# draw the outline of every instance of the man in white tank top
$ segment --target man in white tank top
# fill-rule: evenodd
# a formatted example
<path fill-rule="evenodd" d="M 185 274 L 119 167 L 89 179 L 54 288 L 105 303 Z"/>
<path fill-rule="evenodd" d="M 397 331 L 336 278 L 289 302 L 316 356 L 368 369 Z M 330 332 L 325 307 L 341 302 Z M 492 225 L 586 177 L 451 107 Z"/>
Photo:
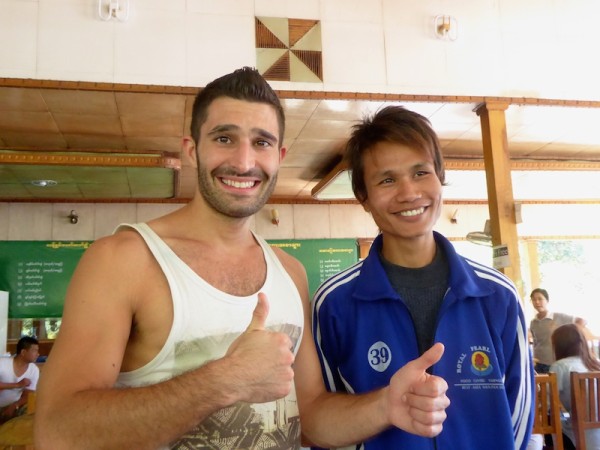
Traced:
<path fill-rule="evenodd" d="M 112 449 L 193 448 L 251 449 L 258 448 L 298 449 L 302 443 L 336 448 L 364 440 L 393 425 L 428 437 L 440 433 L 448 402 L 445 381 L 424 372 L 441 357 L 444 348 L 439 345 L 399 370 L 388 387 L 365 395 L 330 394 L 325 391 L 313 340 L 310 336 L 306 272 L 300 262 L 279 249 L 272 249 L 250 230 L 250 217 L 262 208 L 273 191 L 283 155 L 284 113 L 277 96 L 255 69 L 243 68 L 209 83 L 195 99 L 190 135 L 183 138 L 183 151 L 197 171 L 198 187 L 192 201 L 177 211 L 144 224 L 123 225 L 111 236 L 99 239 L 85 253 L 74 274 L 66 298 L 61 330 L 39 382 L 35 423 L 35 449 L 108 448 Z"/>

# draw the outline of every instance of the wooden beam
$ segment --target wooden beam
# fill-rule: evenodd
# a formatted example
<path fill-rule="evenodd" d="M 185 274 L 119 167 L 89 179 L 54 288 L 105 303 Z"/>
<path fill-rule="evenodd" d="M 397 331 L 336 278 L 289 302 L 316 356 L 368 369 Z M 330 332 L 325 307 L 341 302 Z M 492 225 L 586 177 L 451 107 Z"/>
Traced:
<path fill-rule="evenodd" d="M 510 160 L 508 151 L 505 112 L 509 105 L 507 102 L 487 102 L 479 105 L 474 109 L 481 121 L 482 138 L 486 176 L 492 237 L 492 246 L 507 245 L 510 265 L 499 269 L 506 275 L 514 281 L 521 296 L 523 299 L 523 282 L 521 274 L 515 213 L 515 205 L 512 186 Z"/>
<path fill-rule="evenodd" d="M 120 155 L 112 154 L 87 152 L 79 154 L 57 153 L 51 153 L 47 151 L 36 152 L 26 151 L 12 151 L 0 152 L 0 164 L 33 165 L 87 166 L 102 167 L 146 167 L 167 168 L 175 170 L 181 170 L 181 160 L 177 158 L 158 154 L 154 155 L 124 154 Z"/>

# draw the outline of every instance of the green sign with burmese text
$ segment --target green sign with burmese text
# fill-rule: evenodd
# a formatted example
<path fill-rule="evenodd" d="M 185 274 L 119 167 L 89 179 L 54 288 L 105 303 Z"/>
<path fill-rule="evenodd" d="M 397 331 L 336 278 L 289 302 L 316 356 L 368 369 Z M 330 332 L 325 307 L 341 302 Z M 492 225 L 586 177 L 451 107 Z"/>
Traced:
<path fill-rule="evenodd" d="M 310 297 L 312 297 L 322 282 L 339 272 L 347 268 L 359 260 L 358 245 L 356 239 L 309 239 L 305 240 L 268 240 L 270 245 L 280 248 L 298 259 L 304 266 L 306 270 L 308 279 Z"/>
<path fill-rule="evenodd" d="M 53 318 L 62 317 L 65 294 L 72 275 L 83 253 L 90 245 L 92 241 L 0 241 L 0 290 L 9 291 L 9 318 L 17 319 L 24 318 Z"/>
<path fill-rule="evenodd" d="M 79 260 L 92 241 L 0 241 L 0 290 L 9 292 L 9 318 L 15 319 L 30 318 L 62 318 L 64 301 L 68 285 Z M 355 239 L 308 239 L 306 240 L 268 240 L 269 244 L 280 248 L 298 259 L 306 269 L 311 297 L 323 281 L 358 261 L 358 247 Z"/>

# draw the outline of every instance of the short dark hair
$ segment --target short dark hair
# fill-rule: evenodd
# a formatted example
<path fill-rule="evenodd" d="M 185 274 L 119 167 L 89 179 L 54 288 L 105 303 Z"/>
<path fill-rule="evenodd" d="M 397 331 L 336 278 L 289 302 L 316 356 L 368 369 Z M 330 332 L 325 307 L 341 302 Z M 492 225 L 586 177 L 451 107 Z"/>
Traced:
<path fill-rule="evenodd" d="M 540 288 L 535 288 L 537 289 L 533 289 L 530 295 L 530 298 L 532 298 L 534 294 L 538 293 L 545 297 L 546 300 L 549 301 L 549 295 L 547 291 L 547 290 Z"/>
<path fill-rule="evenodd" d="M 360 123 L 353 126 L 351 136 L 346 145 L 345 152 L 345 159 L 352 173 L 352 186 L 354 194 L 358 201 L 362 203 L 367 199 L 367 191 L 364 178 L 364 154 L 378 143 L 383 142 L 397 143 L 426 153 L 432 158 L 436 175 L 442 184 L 445 185 L 445 172 L 442 153 L 439 140 L 428 119 L 417 113 L 400 106 L 388 106 L 381 109 L 373 115 L 365 117 Z"/>
<path fill-rule="evenodd" d="M 274 91 L 256 69 L 249 67 L 243 67 L 233 72 L 220 77 L 207 84 L 196 96 L 193 107 L 190 131 L 195 143 L 198 145 L 201 125 L 206 121 L 210 104 L 219 97 L 226 97 L 271 105 L 276 111 L 279 127 L 279 146 L 283 146 L 283 139 L 285 128 L 285 117 L 283 108 L 278 97 Z"/>
<path fill-rule="evenodd" d="M 16 347 L 16 354 L 18 355 L 20 354 L 22 350 L 27 350 L 33 345 L 38 345 L 39 347 L 39 342 L 36 338 L 29 336 L 24 336 L 19 339 L 19 340 Z"/>

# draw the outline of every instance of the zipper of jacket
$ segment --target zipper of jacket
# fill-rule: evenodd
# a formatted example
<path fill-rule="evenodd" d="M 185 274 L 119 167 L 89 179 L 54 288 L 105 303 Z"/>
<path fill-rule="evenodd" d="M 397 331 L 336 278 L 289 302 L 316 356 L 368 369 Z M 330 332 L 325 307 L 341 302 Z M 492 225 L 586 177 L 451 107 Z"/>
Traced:
<path fill-rule="evenodd" d="M 437 319 L 436 317 L 435 331 L 433 339 L 429 346 L 430 348 L 435 342 L 435 337 L 437 334 L 438 327 L 439 325 L 440 319 L 443 309 L 444 302 L 451 289 L 449 285 L 442 299 L 442 302 L 439 309 Z M 438 450 L 438 441 L 437 436 L 433 438 L 432 437 L 433 442 L 433 446 L 434 450 Z M 431 370 L 431 374 L 435 376 L 435 374 L 432 367 Z"/>

